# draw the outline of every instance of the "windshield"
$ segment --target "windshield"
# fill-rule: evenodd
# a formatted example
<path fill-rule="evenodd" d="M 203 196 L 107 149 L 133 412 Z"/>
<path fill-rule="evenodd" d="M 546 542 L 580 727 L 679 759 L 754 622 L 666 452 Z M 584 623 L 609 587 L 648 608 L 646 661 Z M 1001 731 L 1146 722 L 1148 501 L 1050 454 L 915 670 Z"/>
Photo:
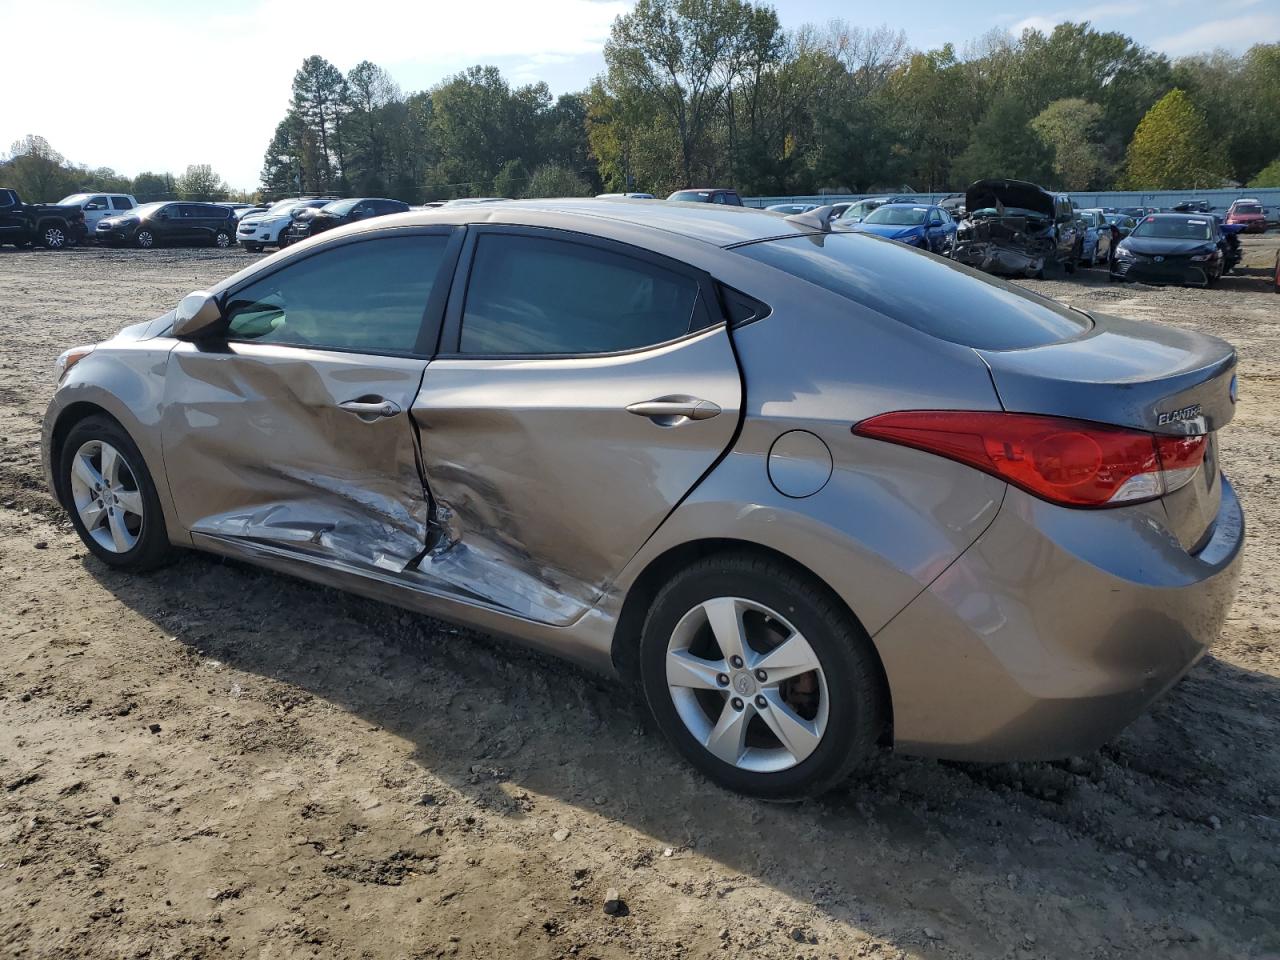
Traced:
<path fill-rule="evenodd" d="M 841 219 L 856 220 L 860 220 L 867 216 L 867 214 L 883 204 L 884 201 L 868 200 L 863 200 L 855 203 L 848 207 Z"/>
<path fill-rule="evenodd" d="M 1016 349 L 1047 344 L 1074 337 L 1089 329 L 1090 323 L 1086 316 L 1009 283 L 938 258 L 923 257 L 908 246 L 865 234 L 852 232 L 801 236 L 746 244 L 735 251 L 816 285 L 868 309 L 940 339 L 980 349 Z"/>
<path fill-rule="evenodd" d="M 1209 240 L 1212 235 L 1210 220 L 1202 218 L 1147 217 L 1130 234 L 1135 237 L 1142 237 L 1193 240 Z"/>
<path fill-rule="evenodd" d="M 58 201 L 58 205 L 78 205 L 83 202 L 88 200 L 91 195 L 86 193 L 79 193 L 70 195 Z"/>
<path fill-rule="evenodd" d="M 869 224 L 879 224 L 905 226 L 919 225 L 925 223 L 928 215 L 928 209 L 924 207 L 911 207 L 895 205 L 886 205 L 879 207 L 866 216 L 863 222 Z"/>
<path fill-rule="evenodd" d="M 1239 214 L 1262 214 L 1262 209 L 1260 205 L 1254 204 L 1237 204 L 1232 212 Z"/>
<path fill-rule="evenodd" d="M 345 216 L 360 202 L 360 198 L 355 199 L 347 199 L 334 201 L 327 204 L 322 208 L 325 213 L 340 216 Z"/>
<path fill-rule="evenodd" d="M 277 202 L 266 211 L 267 216 L 279 215 L 288 212 L 301 202 L 295 199 L 285 199 Z"/>

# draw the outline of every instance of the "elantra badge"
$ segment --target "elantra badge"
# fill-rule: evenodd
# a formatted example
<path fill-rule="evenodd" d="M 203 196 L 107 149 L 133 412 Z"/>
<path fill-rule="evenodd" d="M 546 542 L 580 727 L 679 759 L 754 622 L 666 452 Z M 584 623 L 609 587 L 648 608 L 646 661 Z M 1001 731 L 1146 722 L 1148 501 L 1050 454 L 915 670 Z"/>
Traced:
<path fill-rule="evenodd" d="M 1198 418 L 1201 412 L 1201 404 L 1197 403 L 1180 409 L 1164 412 L 1157 411 L 1157 425 L 1163 425 L 1182 422 Z"/>

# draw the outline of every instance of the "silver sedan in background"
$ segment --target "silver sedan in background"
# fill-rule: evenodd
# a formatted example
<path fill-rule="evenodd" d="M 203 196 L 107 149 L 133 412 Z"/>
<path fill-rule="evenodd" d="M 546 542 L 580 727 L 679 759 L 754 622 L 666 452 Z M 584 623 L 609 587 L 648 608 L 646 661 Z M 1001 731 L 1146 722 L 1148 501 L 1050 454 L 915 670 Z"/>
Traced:
<path fill-rule="evenodd" d="M 339 228 L 260 261 L 159 317 L 63 355 L 43 434 L 49 482 L 93 556 L 114 567 L 144 571 L 184 546 L 229 556 L 511 637 L 638 682 L 660 728 L 685 758 L 718 783 L 762 798 L 796 798 L 829 789 L 883 747 L 959 760 L 1050 758 L 1090 750 L 1114 735 L 1191 667 L 1217 635 L 1233 597 L 1244 535 L 1241 508 L 1218 463 L 1216 433 L 1233 417 L 1236 355 L 1227 343 L 1195 332 L 1084 313 L 921 251 L 873 236 L 829 231 L 830 208 L 786 219 L 756 210 L 681 203 L 562 200 L 460 205 Z"/>

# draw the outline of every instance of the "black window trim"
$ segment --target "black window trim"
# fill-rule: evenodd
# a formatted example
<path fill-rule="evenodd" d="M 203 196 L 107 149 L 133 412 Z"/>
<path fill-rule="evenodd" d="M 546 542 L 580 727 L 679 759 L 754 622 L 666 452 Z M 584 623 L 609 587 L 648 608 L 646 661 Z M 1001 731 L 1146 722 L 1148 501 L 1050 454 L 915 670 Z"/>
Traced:
<path fill-rule="evenodd" d="M 542 360 L 555 361 L 603 358 L 645 353 L 690 339 L 727 324 L 713 278 L 704 271 L 689 264 L 637 246 L 592 234 L 558 228 L 486 222 L 469 226 L 453 276 L 450 295 L 436 354 L 437 359 L 502 360 Z M 463 353 L 460 348 L 462 319 L 477 244 L 480 237 L 489 235 L 521 236 L 580 245 L 626 257 L 693 279 L 698 287 L 698 297 L 702 302 L 708 322 L 676 338 L 619 351 L 560 353 Z"/>
<path fill-rule="evenodd" d="M 395 351 L 384 349 L 369 349 L 311 344 L 293 344 L 271 341 L 269 345 L 327 352 L 431 360 L 434 356 L 443 323 L 443 316 L 466 232 L 465 226 L 436 225 L 398 227 L 333 239 L 254 274 L 218 294 L 219 307 L 225 312 L 230 298 L 245 288 L 316 255 L 343 247 L 383 239 L 411 236 L 446 236 L 445 251 L 425 307 L 414 349 L 410 351 Z M 263 344 L 262 340 L 251 340 L 226 337 L 225 343 Z"/>

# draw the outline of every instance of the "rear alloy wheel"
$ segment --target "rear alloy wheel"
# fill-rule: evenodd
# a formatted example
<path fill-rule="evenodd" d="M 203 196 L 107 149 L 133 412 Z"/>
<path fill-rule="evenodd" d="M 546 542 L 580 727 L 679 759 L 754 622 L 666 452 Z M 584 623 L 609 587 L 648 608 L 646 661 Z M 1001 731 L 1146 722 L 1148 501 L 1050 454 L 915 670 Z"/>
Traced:
<path fill-rule="evenodd" d="M 114 567 L 141 570 L 156 567 L 169 557 L 171 550 L 155 486 L 138 449 L 126 432 L 114 420 L 92 415 L 74 426 L 63 444 L 60 460 L 64 504 L 82 541 L 97 558 Z"/>
<path fill-rule="evenodd" d="M 148 249 L 154 246 L 155 240 L 153 233 L 149 230 L 143 229 L 138 231 L 135 237 L 135 243 L 139 248 Z"/>
<path fill-rule="evenodd" d="M 42 247 L 52 250 L 59 250 L 65 248 L 68 243 L 68 235 L 62 226 L 55 224 L 49 224 L 41 228 L 39 236 L 39 242 Z"/>
<path fill-rule="evenodd" d="M 877 665 L 868 637 L 824 586 L 778 560 L 747 554 L 715 556 L 687 567 L 660 592 L 649 613 L 642 638 L 641 670 L 646 698 L 663 733 L 694 766 L 726 788 L 767 799 L 790 800 L 818 794 L 837 784 L 875 751 L 882 716 Z"/>
<path fill-rule="evenodd" d="M 223 249 L 227 248 L 232 244 L 233 240 L 232 236 L 226 230 L 218 230 L 215 234 L 213 240 L 215 246 Z"/>

